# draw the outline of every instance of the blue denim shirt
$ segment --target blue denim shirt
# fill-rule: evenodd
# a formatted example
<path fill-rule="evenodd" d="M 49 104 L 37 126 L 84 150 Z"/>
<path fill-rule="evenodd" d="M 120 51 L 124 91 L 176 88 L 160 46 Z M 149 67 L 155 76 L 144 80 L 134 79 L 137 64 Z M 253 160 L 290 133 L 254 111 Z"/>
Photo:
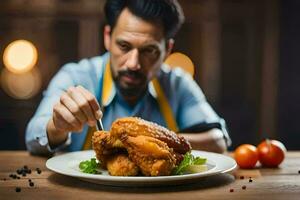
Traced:
<path fill-rule="evenodd" d="M 52 116 L 53 108 L 54 104 L 58 102 L 62 93 L 72 86 L 80 85 L 84 87 L 96 96 L 98 100 L 101 99 L 102 81 L 105 65 L 110 54 L 106 54 L 88 59 L 84 59 L 77 63 L 69 63 L 63 66 L 57 74 L 52 79 L 47 89 L 43 94 L 43 98 L 35 114 L 28 124 L 26 132 L 26 145 L 29 151 L 34 154 L 47 154 L 64 149 L 68 151 L 72 151 L 81 150 L 88 129 L 87 124 L 81 133 L 70 133 L 67 142 L 56 149 L 51 149 L 49 145 L 46 130 L 46 124 Z M 190 75 L 179 68 L 170 69 L 167 65 L 162 65 L 157 79 L 158 79 L 171 107 L 178 126 L 179 130 L 183 130 L 198 124 L 221 124 L 217 127 L 226 131 L 221 122 L 223 121 L 215 112 L 211 107 L 197 84 Z M 134 107 L 129 106 L 122 97 L 114 86 L 108 101 L 104 106 L 104 111 L 102 120 L 105 130 L 109 130 L 113 121 L 120 117 L 133 116 L 137 116 L 147 120 L 155 122 L 163 126 L 167 126 L 163 117 L 160 111 L 152 83 L 149 83 L 147 92 L 145 94 Z M 228 134 L 224 132 L 226 140 L 230 140 Z"/>

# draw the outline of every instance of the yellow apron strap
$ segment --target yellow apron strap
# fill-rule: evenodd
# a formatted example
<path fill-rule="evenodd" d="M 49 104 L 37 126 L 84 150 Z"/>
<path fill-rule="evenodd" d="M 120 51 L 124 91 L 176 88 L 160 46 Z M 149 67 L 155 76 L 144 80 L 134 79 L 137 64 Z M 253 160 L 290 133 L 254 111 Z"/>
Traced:
<path fill-rule="evenodd" d="M 91 144 L 93 134 L 96 130 L 96 128 L 94 127 L 89 127 L 88 130 L 85 140 L 84 144 L 83 145 L 82 150 L 88 150 L 92 148 L 92 142 Z"/>
<path fill-rule="evenodd" d="M 106 65 L 103 79 L 102 90 L 101 101 L 101 105 L 106 105 L 111 95 L 112 88 L 113 84 L 113 81 L 111 73 L 110 62 L 108 61 Z"/>
<path fill-rule="evenodd" d="M 113 80 L 111 74 L 110 62 L 108 61 L 105 67 L 104 76 L 103 74 L 102 92 L 100 105 L 105 105 L 109 99 L 109 97 L 110 97 L 113 84 Z M 93 134 L 96 130 L 96 128 L 94 127 L 89 127 L 87 133 L 86 138 L 85 136 L 85 141 L 83 145 L 82 150 L 87 150 L 92 148 L 91 142 Z"/>
<path fill-rule="evenodd" d="M 170 105 L 162 89 L 158 80 L 157 79 L 153 79 L 152 82 L 157 95 L 157 99 L 160 109 L 161 112 L 165 120 L 167 127 L 173 131 L 176 132 L 178 131 L 178 127 L 175 119 Z"/>

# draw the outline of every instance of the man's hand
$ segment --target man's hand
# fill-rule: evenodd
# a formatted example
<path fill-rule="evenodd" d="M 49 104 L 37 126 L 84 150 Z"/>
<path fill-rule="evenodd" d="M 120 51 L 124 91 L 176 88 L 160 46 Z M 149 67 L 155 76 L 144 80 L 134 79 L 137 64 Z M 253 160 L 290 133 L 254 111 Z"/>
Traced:
<path fill-rule="evenodd" d="M 180 135 L 186 138 L 191 144 L 193 149 L 197 150 L 201 150 L 214 152 L 219 153 L 223 153 L 225 152 L 227 148 L 223 133 L 222 132 L 222 131 L 216 128 L 204 132 L 198 133 L 184 133 Z"/>
<path fill-rule="evenodd" d="M 77 132 L 82 131 L 84 124 L 86 123 L 90 126 L 96 126 L 96 121 L 102 117 L 102 113 L 99 105 L 94 95 L 87 90 L 81 86 L 71 87 L 65 92 L 61 95 L 60 100 L 53 108 L 53 114 L 47 125 L 47 131 L 50 147 L 57 146 L 65 141 L 67 137 L 68 132 Z"/>

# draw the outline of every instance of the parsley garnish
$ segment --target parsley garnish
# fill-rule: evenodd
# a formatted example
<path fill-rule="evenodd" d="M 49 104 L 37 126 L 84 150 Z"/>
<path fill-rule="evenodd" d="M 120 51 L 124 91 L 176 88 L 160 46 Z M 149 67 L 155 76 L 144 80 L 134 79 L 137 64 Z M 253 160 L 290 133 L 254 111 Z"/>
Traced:
<path fill-rule="evenodd" d="M 195 166 L 203 166 L 206 162 L 206 158 L 196 157 L 195 157 L 189 152 L 184 155 L 184 159 L 181 162 L 173 171 L 173 175 L 181 175 L 189 172 L 191 167 Z M 200 168 L 203 169 L 202 167 Z"/>
<path fill-rule="evenodd" d="M 82 172 L 92 174 L 101 174 L 101 171 L 99 171 L 100 163 L 96 161 L 96 158 L 90 158 L 92 159 L 80 162 L 79 167 Z"/>

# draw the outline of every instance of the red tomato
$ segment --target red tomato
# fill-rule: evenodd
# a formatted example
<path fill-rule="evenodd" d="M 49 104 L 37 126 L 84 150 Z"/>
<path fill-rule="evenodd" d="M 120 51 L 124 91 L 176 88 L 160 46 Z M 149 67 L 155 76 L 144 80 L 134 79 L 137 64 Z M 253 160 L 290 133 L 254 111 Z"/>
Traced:
<path fill-rule="evenodd" d="M 234 157 L 237 163 L 240 167 L 241 168 L 251 168 L 255 167 L 256 164 L 258 160 L 258 154 L 257 149 L 255 146 L 248 144 L 245 144 L 241 145 L 236 149 L 234 153 Z"/>
<path fill-rule="evenodd" d="M 276 140 L 270 140 L 266 139 L 258 145 L 259 160 L 262 165 L 266 167 L 276 167 L 284 160 L 286 149 L 284 145 L 280 142 Z"/>

